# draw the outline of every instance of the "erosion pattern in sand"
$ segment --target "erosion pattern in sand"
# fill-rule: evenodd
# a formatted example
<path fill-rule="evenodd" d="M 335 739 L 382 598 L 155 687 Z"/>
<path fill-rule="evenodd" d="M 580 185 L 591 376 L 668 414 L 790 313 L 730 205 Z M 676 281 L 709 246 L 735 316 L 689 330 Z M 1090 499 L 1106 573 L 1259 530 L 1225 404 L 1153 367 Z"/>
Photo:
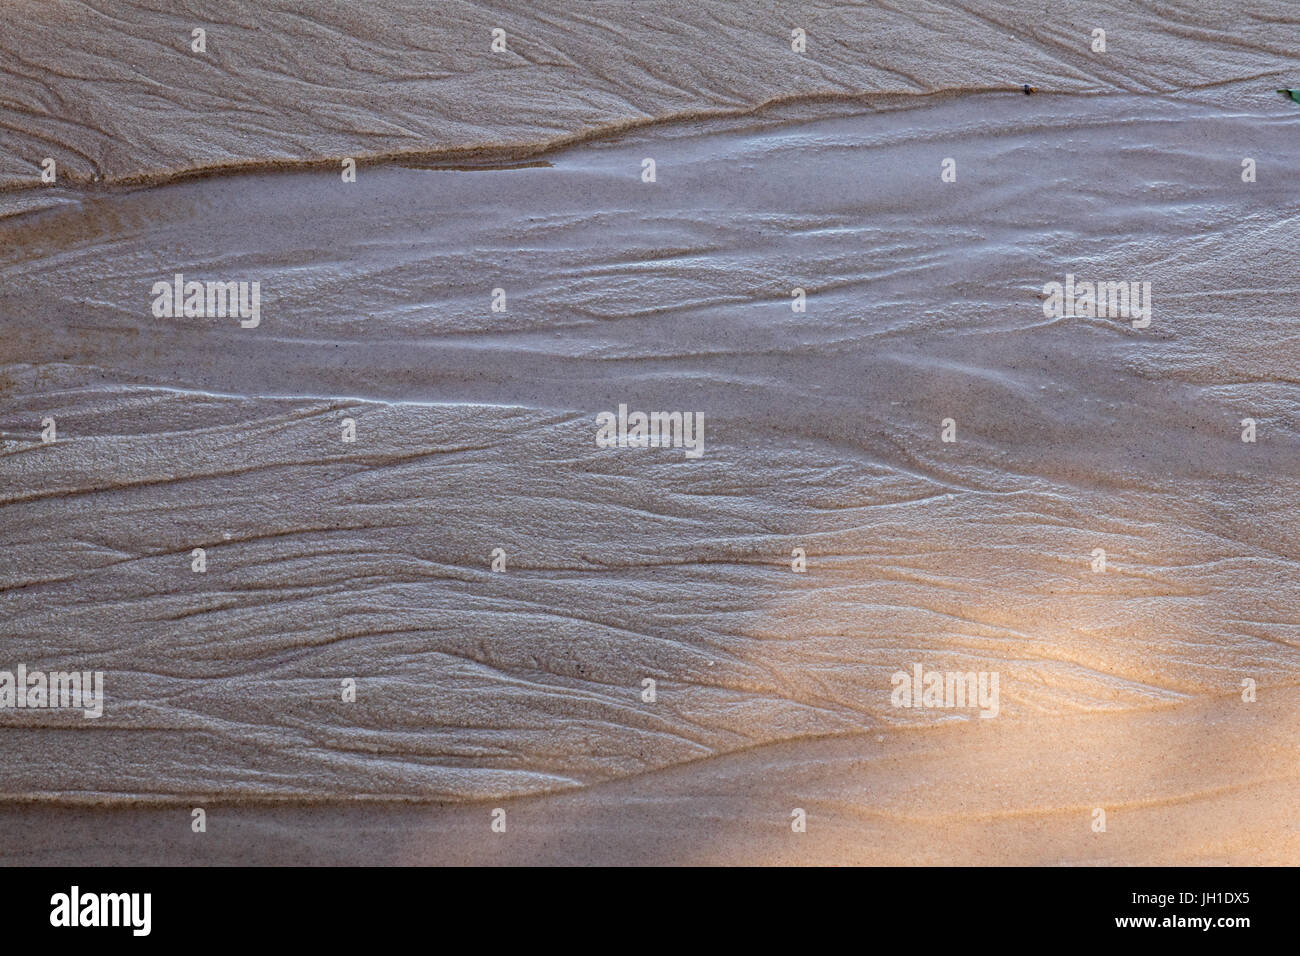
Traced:
<path fill-rule="evenodd" d="M 1300 509 L 1294 152 L 1300 109 L 1275 94 L 1299 36 L 1281 6 L 1166 16 L 1075 7 L 1025 33 L 1016 16 L 939 4 L 909 10 L 808 6 L 809 54 L 788 52 L 789 14 L 733 5 L 561 5 L 524 14 L 451 4 L 430 23 L 414 8 L 277 7 L 191 16 L 126 5 L 15 4 L 0 33 L 6 83 L 0 149 L 11 215 L 0 220 L 0 544 L 0 668 L 103 669 L 108 699 L 100 720 L 65 711 L 0 711 L 0 826 L 46 834 L 112 826 L 101 860 L 245 859 L 511 861 L 1288 862 L 1297 854 Z M 342 182 L 334 167 L 218 176 L 160 185 L 26 188 L 45 154 L 73 179 L 152 177 L 210 166 L 387 153 L 422 154 Z M 595 414 L 619 406 L 704 413 L 705 454 L 596 448 Z M 150 286 L 174 275 L 262 282 L 262 321 L 154 318 Z M 1000 674 L 1000 715 L 892 707 L 890 675 L 913 666 Z M 812 93 L 754 114 L 651 125 L 505 169 L 429 168 L 448 150 L 547 142 L 649 117 L 750 107 Z M 1153 321 L 1044 317 L 1041 291 L 1064 277 L 1151 282 Z M 246 828 L 195 846 L 160 836 L 201 799 Z M 864 99 L 855 94 L 1011 86 L 1027 80 L 1045 91 Z M 14 862 L 75 861 L 74 839 L 5 850 Z M 380 811 L 309 805 L 357 797 L 465 804 Z M 488 846 L 487 807 L 512 807 L 511 842 Z M 185 45 L 190 21 L 208 24 L 210 62 L 198 68 Z M 137 804 L 145 800 L 177 809 L 71 811 L 66 803 Z M 500 19 L 519 58 L 482 53 Z M 1092 26 L 1108 29 L 1108 56 L 1088 51 Z M 791 808 L 808 810 L 809 833 L 790 832 Z M 791 572 L 792 549 L 807 550 L 808 573 Z M 194 547 L 207 549 L 207 572 L 189 570 Z"/>
<path fill-rule="evenodd" d="M 1182 91 L 1267 75 L 1285 79 L 1297 60 L 1296 11 L 1286 0 L 1243 5 L 1233 0 L 1185 0 L 1175 3 L 1067 0 L 1049 4 L 999 0 L 930 0 L 882 4 L 708 0 L 542 0 L 525 4 L 406 0 L 355 3 L 348 0 L 232 0 L 178 4 L 169 0 L 5 0 L 0 33 L 0 186 L 25 187 L 38 175 L 40 159 L 50 155 L 73 181 L 150 179 L 190 170 L 269 161 L 290 162 L 338 157 L 482 150 L 530 152 L 572 138 L 678 115 L 735 111 L 790 97 L 1002 89 L 1026 82 L 1069 93 Z M 1107 30 L 1108 55 L 1091 53 L 1091 30 Z M 791 29 L 807 32 L 807 53 L 791 51 Z M 491 52 L 492 29 L 505 30 L 506 52 Z M 195 28 L 206 30 L 206 52 L 190 51 Z"/>

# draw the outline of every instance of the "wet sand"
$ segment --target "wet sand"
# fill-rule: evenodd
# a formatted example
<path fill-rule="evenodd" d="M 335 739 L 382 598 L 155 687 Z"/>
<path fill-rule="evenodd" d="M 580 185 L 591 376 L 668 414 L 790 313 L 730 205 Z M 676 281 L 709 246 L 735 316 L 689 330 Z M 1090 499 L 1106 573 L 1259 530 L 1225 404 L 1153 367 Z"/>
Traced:
<path fill-rule="evenodd" d="M 0 265 L 0 613 L 6 665 L 104 670 L 105 715 L 1 710 L 0 813 L 4 862 L 1293 863 L 1296 847 L 1300 435 L 1294 298 L 1296 195 L 1290 175 L 1300 108 L 1273 93 L 1282 27 L 1257 14 L 1242 26 L 1199 13 L 1196 28 L 1146 24 L 1144 66 L 1084 70 L 1089 56 L 1058 50 L 1059 23 L 1019 40 L 1017 80 L 1035 63 L 1055 84 L 1037 96 L 981 90 L 999 65 L 954 46 L 878 42 L 859 75 L 833 60 L 838 88 L 719 63 L 714 84 L 675 93 L 590 55 L 588 70 L 530 63 L 511 83 L 573 83 L 599 104 L 600 76 L 637 86 L 637 97 L 586 115 L 553 94 L 550 132 L 582 141 L 511 164 L 549 142 L 523 108 L 463 129 L 432 103 L 404 118 L 420 149 L 371 129 L 394 101 L 357 109 L 354 141 L 332 142 L 304 114 L 220 149 L 233 162 L 309 164 L 133 186 L 227 161 L 122 135 L 96 151 L 104 130 L 58 131 L 77 175 L 120 181 L 8 192 Z M 597 448 L 595 415 L 618 406 L 702 412 L 706 452 Z M 262 320 L 154 317 L 150 286 L 174 275 L 262 282 Z M 1151 282 L 1152 322 L 1044 317 L 1042 287 L 1066 277 Z M 894 707 L 890 675 L 913 666 L 1000 675 L 999 713 Z M 356 152 L 408 157 L 362 168 L 355 184 L 312 159 Z M 470 169 L 458 150 L 513 138 L 533 144 Z M 912 19 L 903 35 L 989 16 L 945 7 Z M 234 108 L 191 103 L 183 86 L 161 108 L 180 123 Z M 695 4 L 700 29 L 727 30 L 738 15 Z M 625 28 L 626 57 L 652 59 L 632 17 Z M 588 140 L 639 111 L 659 123 Z M 899 81 L 903 56 L 925 63 L 924 82 Z M 192 806 L 209 807 L 208 833 L 189 833 Z M 493 807 L 507 809 L 508 833 L 488 829 Z M 30 134 L 7 126 L 1 158 Z M 808 811 L 808 833 L 790 831 L 792 808 Z M 192 548 L 206 548 L 207 572 L 190 572 Z M 790 310 L 793 287 L 807 289 L 807 313 Z M 1258 181 L 1241 181 L 1241 157 L 1256 159 Z M 40 442 L 45 417 L 57 419 L 59 441 Z M 807 551 L 808 573 L 791 572 L 792 549 Z M 957 182 L 940 182 L 945 157 L 957 159 Z M 271 81 L 257 107 L 279 116 Z M 641 182 L 643 158 L 656 159 L 657 182 Z M 304 108 L 326 84 L 301 85 Z"/>
<path fill-rule="evenodd" d="M 0 63 L 7 91 L 0 103 L 0 188 L 31 186 L 46 155 L 75 183 L 153 180 L 197 170 L 397 155 L 524 154 L 665 118 L 740 111 L 792 98 L 1001 90 L 1027 83 L 1069 93 L 1210 91 L 1227 82 L 1290 75 L 1297 53 L 1295 10 L 1282 0 L 1242 8 L 1229 0 L 1153 4 L 1071 0 L 1036 10 L 987 0 L 894 5 L 660 0 L 645 2 L 547 0 L 519 9 L 507 4 L 384 0 L 359 6 L 344 0 L 228 0 L 177 7 L 157 0 L 9 0 L 0 35 Z M 1091 51 L 1093 29 L 1107 30 L 1107 55 Z M 806 31 L 806 53 L 791 50 L 793 28 Z M 493 29 L 505 31 L 506 51 L 492 52 Z M 193 52 L 193 29 L 205 29 L 204 53 Z"/>
<path fill-rule="evenodd" d="M 206 803 L 207 831 L 192 833 L 190 807 L 11 804 L 0 810 L 0 827 L 16 837 L 4 851 L 5 864 L 201 865 L 809 865 L 1292 865 L 1300 849 L 1293 810 L 1300 792 L 1294 763 L 1285 752 L 1298 730 L 1296 691 L 1288 687 L 1251 710 L 1226 701 L 1201 701 L 1150 711 L 931 728 L 904 735 L 857 734 L 769 745 L 555 795 L 473 803 Z M 806 811 L 807 831 L 796 835 L 788 826 L 795 806 Z M 1107 831 L 1091 829 L 1093 803 L 1106 805 Z M 505 832 L 490 829 L 496 810 L 505 810 Z"/>

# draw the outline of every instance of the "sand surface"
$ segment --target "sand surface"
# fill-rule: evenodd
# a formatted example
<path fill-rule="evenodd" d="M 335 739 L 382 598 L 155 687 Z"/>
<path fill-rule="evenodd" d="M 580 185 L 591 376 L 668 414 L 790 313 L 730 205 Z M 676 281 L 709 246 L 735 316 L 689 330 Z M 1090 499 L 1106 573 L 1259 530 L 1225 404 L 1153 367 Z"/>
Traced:
<path fill-rule="evenodd" d="M 693 3 L 489 5 L 224 4 L 221 9 L 15 2 L 0 30 L 0 321 L 0 665 L 105 671 L 105 714 L 0 709 L 0 860 L 7 862 L 1295 863 L 1300 845 L 1300 594 L 1300 337 L 1296 330 L 1296 105 L 1279 96 L 1300 44 L 1290 5 L 1141 4 L 867 6 Z M 150 287 L 172 277 L 261 281 L 261 323 L 153 316 Z M 595 417 L 618 406 L 703 413 L 705 452 L 597 448 Z M 893 706 L 891 675 L 914 666 L 999 674 L 999 714 Z M 1151 282 L 1153 321 L 1044 317 L 1042 286 L 1066 278 Z M 187 52 L 189 25 L 208 25 L 207 59 Z M 58 159 L 59 185 L 34 184 L 43 155 Z M 807 24 L 809 53 L 789 52 L 789 27 Z M 340 181 L 340 156 L 362 158 L 357 183 Z M 194 806 L 209 808 L 208 833 L 189 832 Z M 1092 27 L 1107 29 L 1109 53 L 1089 52 Z M 487 51 L 500 22 L 513 52 Z M 508 810 L 507 833 L 488 829 L 494 807 Z M 791 832 L 791 809 L 807 810 L 808 832 Z"/>
<path fill-rule="evenodd" d="M 795 97 L 1004 89 L 1028 83 L 1071 93 L 1184 91 L 1264 76 L 1285 79 L 1296 63 L 1296 10 L 1284 0 L 1242 6 L 1232 0 L 1186 0 L 1176 3 L 1069 0 L 1052 4 L 993 0 L 849 3 L 701 0 L 543 0 L 534 3 L 313 0 L 232 0 L 176 3 L 165 0 L 7 0 L 0 49 L 5 86 L 0 102 L 0 186 L 26 187 L 38 175 L 40 159 L 51 155 L 75 183 L 148 180 L 200 169 L 366 156 L 493 151 L 530 153 L 564 141 L 672 117 L 736 111 Z M 1091 52 L 1091 30 L 1107 30 L 1107 56 Z M 806 53 L 791 50 L 793 28 L 806 31 Z M 506 51 L 492 52 L 493 29 L 505 31 Z M 205 52 L 192 51 L 194 29 L 205 29 Z"/>

